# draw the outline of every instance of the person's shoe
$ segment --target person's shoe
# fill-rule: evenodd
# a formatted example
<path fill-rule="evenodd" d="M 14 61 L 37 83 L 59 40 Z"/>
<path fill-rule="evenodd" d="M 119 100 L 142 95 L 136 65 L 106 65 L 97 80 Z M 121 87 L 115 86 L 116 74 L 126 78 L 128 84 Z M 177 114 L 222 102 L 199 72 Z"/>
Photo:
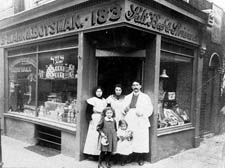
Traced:
<path fill-rule="evenodd" d="M 98 164 L 98 168 L 105 168 L 102 164 Z"/>
<path fill-rule="evenodd" d="M 129 158 L 127 159 L 126 159 L 125 163 L 131 163 L 133 161 L 131 160 L 133 159 Z"/>
<path fill-rule="evenodd" d="M 144 165 L 144 160 L 139 160 L 138 163 L 141 167 L 142 166 Z"/>
<path fill-rule="evenodd" d="M 123 161 L 119 164 L 122 166 L 126 165 L 125 164 L 125 162 Z"/>
<path fill-rule="evenodd" d="M 108 162 L 106 162 L 106 166 L 107 168 L 111 168 L 111 164 L 108 160 Z"/>

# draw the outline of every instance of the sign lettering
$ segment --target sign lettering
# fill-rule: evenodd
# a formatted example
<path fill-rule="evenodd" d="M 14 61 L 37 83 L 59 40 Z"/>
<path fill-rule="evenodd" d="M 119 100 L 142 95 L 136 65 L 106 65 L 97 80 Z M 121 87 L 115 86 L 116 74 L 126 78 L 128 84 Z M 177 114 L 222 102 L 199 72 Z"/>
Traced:
<path fill-rule="evenodd" d="M 183 22 L 170 18 L 163 14 L 151 9 L 140 6 L 129 1 L 125 4 L 129 6 L 124 7 L 122 4 L 112 4 L 109 6 L 103 6 L 93 10 L 89 13 L 82 11 L 78 13 L 71 12 L 64 15 L 59 16 L 44 20 L 31 24 L 27 25 L 4 32 L 0 33 L 0 46 L 8 45 L 22 42 L 26 41 L 39 39 L 56 35 L 64 34 L 70 32 L 75 32 L 94 27 L 99 27 L 101 26 L 123 21 L 123 22 L 127 22 L 149 30 L 157 32 L 187 41 L 194 43 L 199 43 L 198 31 L 191 26 Z"/>
<path fill-rule="evenodd" d="M 132 4 L 130 4 L 130 6 L 129 10 L 125 12 L 125 19 L 129 22 L 131 22 L 135 24 L 138 24 L 145 28 L 165 34 L 190 41 L 194 42 L 198 42 L 198 32 L 186 24 L 183 23 L 176 20 L 174 20 L 154 11 L 145 8 L 138 5 Z"/>
<path fill-rule="evenodd" d="M 115 4 L 108 7 L 103 7 L 93 11 L 90 13 L 70 13 L 65 16 L 63 16 L 52 18 L 49 22 L 47 19 L 43 21 L 25 26 L 6 32 L 1 33 L 0 36 L 0 46 L 2 46 L 16 43 L 25 41 L 38 39 L 54 35 L 56 35 L 68 32 L 76 31 L 108 23 L 116 22 L 117 21 L 121 18 L 121 14 L 122 8 L 119 4 Z"/>
<path fill-rule="evenodd" d="M 122 6 L 121 8 L 119 5 L 114 5 L 116 6 L 113 6 L 109 8 L 102 8 L 92 12 L 92 26 L 97 24 L 101 24 L 99 25 L 106 23 L 108 21 L 110 21 L 114 22 L 120 19 L 121 17 Z"/>

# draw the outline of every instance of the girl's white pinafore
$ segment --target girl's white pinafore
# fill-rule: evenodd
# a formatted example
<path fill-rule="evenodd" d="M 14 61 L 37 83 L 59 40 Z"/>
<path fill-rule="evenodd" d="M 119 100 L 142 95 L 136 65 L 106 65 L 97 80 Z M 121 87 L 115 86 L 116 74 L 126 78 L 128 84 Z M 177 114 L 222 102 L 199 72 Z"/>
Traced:
<path fill-rule="evenodd" d="M 132 153 L 132 140 L 129 140 L 124 137 L 127 137 L 129 134 L 128 130 L 122 130 L 119 128 L 117 132 L 117 136 L 119 137 L 121 136 L 125 138 L 123 141 L 120 138 L 119 141 L 117 143 L 117 148 L 116 153 L 123 155 L 128 155 Z"/>

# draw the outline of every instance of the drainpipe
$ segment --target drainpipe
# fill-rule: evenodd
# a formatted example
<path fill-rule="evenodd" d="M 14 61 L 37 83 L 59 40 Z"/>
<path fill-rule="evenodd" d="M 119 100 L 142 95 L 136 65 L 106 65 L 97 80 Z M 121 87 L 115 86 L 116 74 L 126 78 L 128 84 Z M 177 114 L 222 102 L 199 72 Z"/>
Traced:
<path fill-rule="evenodd" d="M 1 130 L 2 132 L 1 125 L 1 117 L 0 120 L 0 168 L 4 167 L 3 166 L 2 157 L 2 148 L 1 137 L 1 132 L 2 134 Z"/>

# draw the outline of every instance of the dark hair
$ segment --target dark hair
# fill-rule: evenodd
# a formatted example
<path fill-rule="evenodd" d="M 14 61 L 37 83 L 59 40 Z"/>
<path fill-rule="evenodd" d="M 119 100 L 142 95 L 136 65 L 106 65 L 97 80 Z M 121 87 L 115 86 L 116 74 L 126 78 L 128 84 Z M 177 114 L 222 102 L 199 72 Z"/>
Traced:
<path fill-rule="evenodd" d="M 118 87 L 122 89 L 122 85 L 120 84 L 116 84 L 114 88 Z"/>
<path fill-rule="evenodd" d="M 128 127 L 128 123 L 124 120 L 123 119 L 118 121 L 120 122 L 118 124 L 120 128 L 122 125 L 123 124 L 127 125 L 125 126 Z"/>
<path fill-rule="evenodd" d="M 92 92 L 93 96 L 96 96 L 96 91 L 99 89 L 103 90 L 101 91 L 104 92 L 103 88 L 100 86 L 95 86 L 97 87 L 93 88 L 93 92 L 92 90 L 93 94 Z"/>
<path fill-rule="evenodd" d="M 104 118 L 106 115 L 106 111 L 111 110 L 113 113 L 112 117 L 114 118 L 115 116 L 115 111 L 112 107 L 108 106 L 103 110 L 102 115 Z"/>
<path fill-rule="evenodd" d="M 140 80 L 133 80 L 132 84 L 132 86 L 134 82 L 136 82 L 140 84 L 141 85 L 142 85 Z"/>

